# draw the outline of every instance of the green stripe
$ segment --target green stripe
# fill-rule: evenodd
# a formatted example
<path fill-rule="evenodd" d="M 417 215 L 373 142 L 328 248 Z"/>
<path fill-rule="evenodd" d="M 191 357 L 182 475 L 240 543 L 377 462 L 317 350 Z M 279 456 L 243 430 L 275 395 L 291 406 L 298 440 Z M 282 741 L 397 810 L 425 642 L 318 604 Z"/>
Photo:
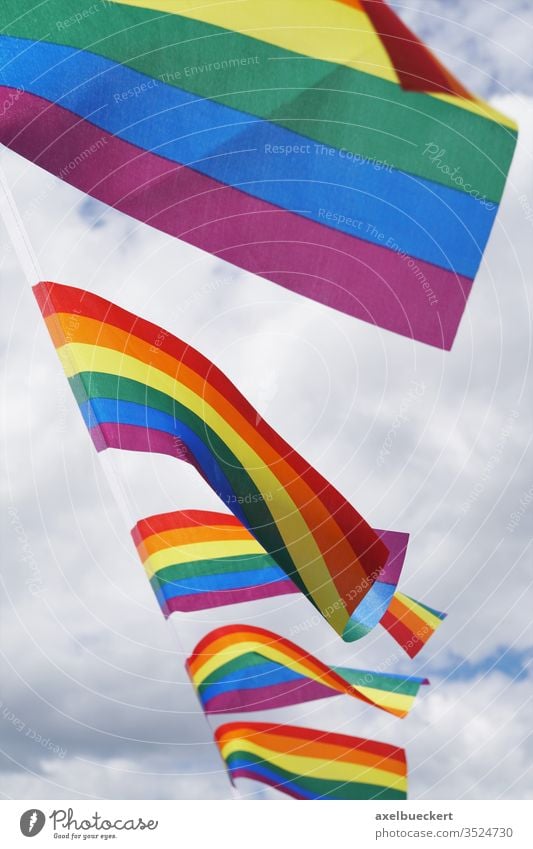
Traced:
<path fill-rule="evenodd" d="M 103 5 L 80 22 L 64 26 L 66 20 L 87 10 L 86 0 L 48 0 L 20 17 L 20 0 L 5 0 L 0 7 L 0 28 L 6 35 L 52 42 L 93 52 L 175 86 L 242 111 L 269 120 L 323 144 L 348 151 L 460 190 L 453 174 L 461 176 L 479 196 L 499 202 L 516 142 L 516 132 L 498 123 L 423 94 L 404 91 L 400 86 L 369 74 L 294 53 L 247 36 L 187 18 L 119 4 Z M 187 75 L 185 69 L 225 62 L 230 58 L 254 59 L 250 65 Z M 453 173 L 445 173 L 423 153 L 429 143 L 444 151 L 441 162 Z"/>
<path fill-rule="evenodd" d="M 263 554 L 248 554 L 238 558 L 234 557 L 222 557 L 172 565 L 159 569 L 155 574 L 160 582 L 168 583 L 198 576 L 219 575 L 271 568 L 277 565 L 269 555 Z"/>
<path fill-rule="evenodd" d="M 408 678 L 398 678 L 368 671 L 332 666 L 333 671 L 334 671 L 351 685 L 359 687 L 369 687 L 391 693 L 412 696 L 416 696 L 420 687 L 420 683 Z"/>
<path fill-rule="evenodd" d="M 323 796 L 330 799 L 344 800 L 357 799 L 363 800 L 376 799 L 386 799 L 397 800 L 406 798 L 406 793 L 395 789 L 357 782 L 340 783 L 332 780 L 312 778 L 308 776 L 296 775 L 253 754 L 244 750 L 235 752 L 228 756 L 227 762 L 230 767 L 235 759 L 240 756 L 260 766 L 265 766 L 279 777 L 280 783 L 284 781 L 293 781 L 296 785 L 305 789 L 318 796 Z"/>
<path fill-rule="evenodd" d="M 245 669 L 252 668 L 265 663 L 265 657 L 255 652 L 248 652 L 223 664 L 209 674 L 198 686 L 199 693 L 206 688 L 213 684 Z"/>
<path fill-rule="evenodd" d="M 441 620 L 445 619 L 445 614 L 416 600 L 409 596 L 405 595 L 406 598 L 422 609 L 433 615 L 437 618 Z M 416 610 L 409 609 L 414 615 L 418 615 L 417 614 Z"/>
<path fill-rule="evenodd" d="M 215 455 L 219 465 L 228 479 L 235 493 L 244 492 L 252 495 L 253 507 L 247 503 L 238 503 L 248 519 L 250 527 L 260 528 L 261 543 L 265 549 L 276 552 L 276 561 L 314 605 L 312 597 L 308 593 L 283 541 L 273 518 L 262 495 L 240 462 L 221 439 L 206 423 L 187 408 L 169 396 L 146 385 L 130 379 L 104 373 L 90 372 L 82 372 L 69 379 L 70 384 L 79 405 L 93 398 L 102 398 L 132 402 L 141 405 L 148 406 L 172 416 L 186 425 L 209 447 Z"/>

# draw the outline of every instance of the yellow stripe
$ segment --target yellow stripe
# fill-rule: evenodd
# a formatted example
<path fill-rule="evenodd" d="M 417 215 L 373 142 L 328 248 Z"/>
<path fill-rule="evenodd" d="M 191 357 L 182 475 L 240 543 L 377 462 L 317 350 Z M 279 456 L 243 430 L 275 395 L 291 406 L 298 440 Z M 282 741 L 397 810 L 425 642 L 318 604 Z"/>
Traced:
<path fill-rule="evenodd" d="M 400 592 L 396 592 L 395 596 L 397 600 L 427 624 L 434 629 L 438 628 L 442 623 L 443 620 L 431 613 L 411 599 Z"/>
<path fill-rule="evenodd" d="M 82 371 L 95 371 L 131 379 L 160 391 L 181 403 L 209 425 L 230 448 L 251 477 L 259 491 L 272 496 L 268 503 L 268 507 L 294 563 L 306 564 L 298 571 L 308 591 L 320 609 L 328 609 L 328 620 L 338 633 L 342 632 L 349 618 L 346 608 L 339 600 L 339 595 L 315 540 L 296 505 L 270 469 L 243 438 L 229 426 L 226 420 L 202 398 L 187 387 L 156 368 L 116 350 L 84 343 L 68 343 L 56 349 L 68 378 Z"/>
<path fill-rule="evenodd" d="M 214 541 L 186 544 L 161 550 L 152 554 L 143 562 L 147 575 L 151 578 L 154 573 L 165 567 L 207 559 L 218 559 L 222 557 L 232 557 L 250 554 L 264 554 L 264 548 L 255 540 L 229 541 L 224 542 Z"/>
<path fill-rule="evenodd" d="M 385 691 L 378 689 L 369 687 L 357 686 L 357 690 L 378 705 L 404 713 L 409 712 L 412 706 L 414 700 L 413 696 Z"/>
<path fill-rule="evenodd" d="M 366 13 L 334 0 L 203 0 L 112 0 L 116 3 L 180 15 L 248 36 L 301 55 L 350 67 L 358 71 L 376 76 L 399 85 L 399 79 L 383 43 Z M 481 99 L 463 99 L 450 94 L 432 93 L 426 95 L 517 130 L 516 123 Z"/>
<path fill-rule="evenodd" d="M 320 758 L 314 758 L 275 752 L 248 740 L 236 739 L 225 743 L 221 748 L 222 754 L 225 761 L 232 753 L 245 751 L 255 754 L 274 765 L 289 771 L 296 775 L 319 779 L 346 782 L 359 782 L 406 791 L 407 787 L 407 777 L 383 769 L 350 763 L 340 760 L 326 761 Z M 296 739 L 293 743 L 296 751 L 298 746 Z"/>
<path fill-rule="evenodd" d="M 278 663 L 283 666 L 301 674 L 306 677 L 324 684 L 334 689 L 330 684 L 310 670 L 308 666 L 287 656 L 283 651 L 278 649 L 273 645 L 268 645 L 264 643 L 250 640 L 245 642 L 244 641 L 228 646 L 213 656 L 207 658 L 194 674 L 194 682 L 199 685 L 214 671 L 224 664 L 249 652 L 258 653 L 264 657 Z"/>
<path fill-rule="evenodd" d="M 203 0 L 115 0 L 123 5 L 136 6 L 179 15 L 242 34 L 302 55 L 343 65 L 396 82 L 398 78 L 388 54 L 367 15 L 363 12 L 333 0 Z"/>

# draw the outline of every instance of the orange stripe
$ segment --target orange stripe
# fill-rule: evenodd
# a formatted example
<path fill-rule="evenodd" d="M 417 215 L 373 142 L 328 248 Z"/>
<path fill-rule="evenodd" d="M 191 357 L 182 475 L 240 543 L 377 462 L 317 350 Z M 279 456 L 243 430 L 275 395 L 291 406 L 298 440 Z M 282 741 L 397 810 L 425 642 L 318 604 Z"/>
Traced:
<path fill-rule="evenodd" d="M 217 541 L 223 542 L 237 540 L 249 541 L 254 539 L 251 533 L 243 526 L 239 527 L 227 526 L 193 526 L 189 528 L 179 528 L 152 535 L 143 539 L 143 548 L 147 555 L 155 553 L 167 548 L 191 543 Z"/>
<path fill-rule="evenodd" d="M 433 628 L 424 620 L 406 607 L 394 597 L 388 609 L 387 613 L 391 615 L 407 628 L 422 642 L 426 642 L 433 632 Z"/>
<path fill-rule="evenodd" d="M 219 743 L 222 747 L 224 743 L 234 739 L 243 740 L 244 746 L 247 740 L 269 749 L 273 752 L 320 759 L 326 761 L 337 761 L 343 763 L 352 763 L 381 769 L 394 774 L 402 776 L 406 774 L 406 767 L 404 763 L 392 758 L 382 756 L 359 749 L 347 750 L 343 746 L 312 741 L 307 742 L 295 737 L 280 736 L 267 732 L 246 733 L 245 727 L 242 734 L 237 730 L 221 737 Z"/>

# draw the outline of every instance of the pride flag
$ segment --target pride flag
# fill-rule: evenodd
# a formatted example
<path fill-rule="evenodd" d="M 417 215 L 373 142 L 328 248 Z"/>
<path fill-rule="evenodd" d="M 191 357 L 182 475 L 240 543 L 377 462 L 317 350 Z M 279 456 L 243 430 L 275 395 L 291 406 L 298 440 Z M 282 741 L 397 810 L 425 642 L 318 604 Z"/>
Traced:
<path fill-rule="evenodd" d="M 516 125 L 465 90 L 381 0 L 215 0 L 205 4 L 179 0 L 94 0 L 43 0 L 25 11 L 18 0 L 4 0 L 0 5 L 0 97 L 5 104 L 0 130 L 0 142 L 84 192 L 147 224 L 310 298 L 384 328 L 446 349 L 450 349 L 494 221 L 516 142 Z"/>
<path fill-rule="evenodd" d="M 292 705 L 343 694 L 348 695 L 400 717 L 405 717 L 410 710 L 421 686 L 430 683 L 424 678 L 402 676 L 326 665 L 290 641 L 275 633 L 259 627 L 243 625 L 227 625 L 212 631 L 200 641 L 187 661 L 187 669 L 206 713 L 226 713 L 265 710 Z"/>
<path fill-rule="evenodd" d="M 415 657 L 442 623 L 447 615 L 400 592 L 396 592 L 391 600 L 389 606 L 380 621 L 383 626 L 399 644 L 403 646 L 411 658 Z"/>
<path fill-rule="evenodd" d="M 405 750 L 387 744 L 350 736 L 294 726 L 251 722 L 236 722 L 222 725 L 215 731 L 215 738 L 233 784 L 237 778 L 249 778 L 268 785 L 296 799 L 358 800 L 363 799 L 398 800 L 407 798 L 407 770 Z"/>
<path fill-rule="evenodd" d="M 300 592 L 299 588 L 251 533 L 236 516 L 210 511 L 186 510 L 155 515 L 139 521 L 132 531 L 133 540 L 165 618 L 176 611 L 187 612 Z M 343 638 L 348 641 L 360 639 L 380 623 L 412 658 L 418 653 L 445 618 L 444 614 L 396 591 L 405 559 L 409 535 L 401 532 L 376 530 L 389 552 L 387 562 L 365 596 L 359 601 L 344 629 Z M 307 623 L 302 623 L 301 629 L 305 630 Z"/>
<path fill-rule="evenodd" d="M 53 283 L 40 283 L 33 289 L 49 331 L 97 450 L 114 448 L 162 453 L 191 462 L 213 489 L 339 634 L 343 634 L 352 613 L 380 575 L 389 553 L 385 545 L 352 506 L 260 417 L 237 389 L 213 363 L 170 333 L 89 292 Z"/>

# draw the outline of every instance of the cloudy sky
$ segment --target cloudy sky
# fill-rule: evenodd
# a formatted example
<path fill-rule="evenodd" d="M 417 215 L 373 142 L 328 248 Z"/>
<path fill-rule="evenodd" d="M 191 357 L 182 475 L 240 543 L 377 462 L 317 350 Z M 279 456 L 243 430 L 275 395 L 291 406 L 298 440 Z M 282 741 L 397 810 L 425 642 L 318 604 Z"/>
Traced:
<path fill-rule="evenodd" d="M 404 660 L 387 634 L 376 631 L 359 644 L 341 644 L 328 626 L 312 624 L 298 640 L 326 662 L 428 675 L 432 683 L 403 722 L 341 697 L 277 712 L 269 718 L 394 742 L 408 747 L 411 798 L 531 798 L 533 791 L 533 747 L 528 739 L 531 722 L 531 523 L 533 515 L 531 399 L 526 392 L 531 352 L 531 269 L 533 236 L 533 69 L 528 61 L 533 33 L 533 7 L 528 0 L 411 0 L 393 5 L 467 84 L 520 122 L 521 138 L 502 208 L 453 351 L 445 354 L 343 316 L 217 261 L 101 205 L 6 151 L 0 158 L 45 278 L 93 290 L 171 330 L 211 357 L 245 393 L 270 423 L 344 493 L 374 526 L 411 532 L 403 589 L 450 616 L 416 661 Z M 295 623 L 306 623 L 312 611 L 303 598 L 291 597 L 163 621 L 127 533 L 137 517 L 184 506 L 220 509 L 219 503 L 192 468 L 167 458 L 143 455 L 95 454 L 33 300 L 26 274 L 2 229 L 1 288 L 2 420 L 2 593 L 0 617 L 0 788 L 5 798 L 232 798 L 229 783 L 183 668 L 184 658 L 201 635 L 222 622 L 253 622 L 289 636 Z M 391 430 L 392 446 L 383 463 L 378 457 Z M 258 789 L 242 784 L 244 797 Z"/>

